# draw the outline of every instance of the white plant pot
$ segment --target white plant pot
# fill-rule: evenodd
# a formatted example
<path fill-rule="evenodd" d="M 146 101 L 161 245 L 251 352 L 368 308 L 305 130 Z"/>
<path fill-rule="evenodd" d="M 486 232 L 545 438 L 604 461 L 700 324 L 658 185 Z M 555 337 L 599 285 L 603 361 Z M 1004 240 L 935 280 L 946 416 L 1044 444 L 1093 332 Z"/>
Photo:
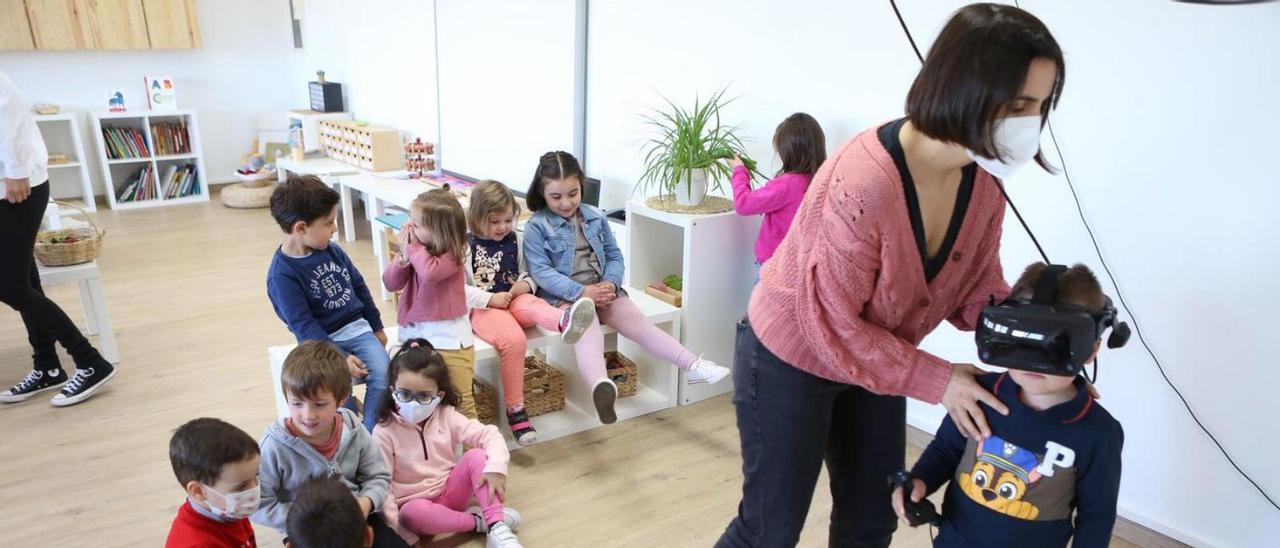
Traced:
<path fill-rule="evenodd" d="M 707 174 L 705 169 L 694 169 L 691 173 L 691 179 L 686 179 L 682 178 L 677 182 L 675 190 L 676 201 L 678 205 L 691 207 L 701 204 L 706 196 L 708 187 Z"/>

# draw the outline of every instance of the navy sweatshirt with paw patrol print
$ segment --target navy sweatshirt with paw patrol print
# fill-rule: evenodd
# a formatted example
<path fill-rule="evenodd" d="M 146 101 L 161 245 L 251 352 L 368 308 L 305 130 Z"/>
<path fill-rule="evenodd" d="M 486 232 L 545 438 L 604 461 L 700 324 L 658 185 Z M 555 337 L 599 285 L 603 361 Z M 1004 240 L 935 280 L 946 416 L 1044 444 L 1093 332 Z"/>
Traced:
<path fill-rule="evenodd" d="M 912 470 L 912 475 L 924 481 L 930 494 L 949 481 L 942 510 L 943 522 L 933 546 L 1010 546 L 1065 547 L 1073 539 L 1075 548 L 1108 547 L 1116 515 L 1116 504 L 1120 482 L 1123 433 L 1121 425 L 1089 395 L 1084 379 L 1076 378 L 1076 396 L 1071 400 L 1040 412 L 1024 404 L 1020 397 L 1021 389 L 1007 373 L 982 375 L 977 380 L 1011 409 L 1007 417 L 983 406 L 993 436 L 980 442 L 965 438 L 948 416 Z"/>

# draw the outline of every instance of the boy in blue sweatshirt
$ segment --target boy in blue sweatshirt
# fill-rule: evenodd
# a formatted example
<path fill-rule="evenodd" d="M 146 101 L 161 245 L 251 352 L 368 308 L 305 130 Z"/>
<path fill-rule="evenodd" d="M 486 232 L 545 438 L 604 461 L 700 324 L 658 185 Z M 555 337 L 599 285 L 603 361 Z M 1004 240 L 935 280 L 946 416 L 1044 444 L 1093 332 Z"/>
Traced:
<path fill-rule="evenodd" d="M 270 199 L 271 214 L 285 235 L 273 258 L 267 274 L 267 292 L 276 313 L 284 321 L 299 343 L 309 340 L 330 341 L 345 353 L 348 369 L 354 379 L 363 379 L 367 384 L 363 415 L 364 427 L 371 431 L 376 422 L 376 409 L 387 390 L 389 358 L 385 347 L 387 340 L 378 309 L 364 280 L 348 256 L 331 239 L 336 231 L 338 193 L 314 176 L 296 176 L 277 186 Z M 348 400 L 344 405 L 355 411 L 355 406 Z"/>
<path fill-rule="evenodd" d="M 977 381 L 1010 408 L 1008 416 L 987 409 L 986 416 L 993 436 L 979 441 L 965 438 L 949 417 L 945 418 L 935 437 L 912 469 L 911 500 L 919 501 L 949 481 L 942 508 L 942 521 L 933 546 L 1009 546 L 1066 547 L 1070 541 L 1075 548 L 1108 547 L 1116 515 L 1116 505 L 1120 483 L 1123 433 L 1120 423 L 1095 401 L 1084 378 L 1046 375 L 1017 370 L 980 376 Z M 1106 299 L 1094 275 L 1081 264 L 1066 270 L 1059 280 L 1058 303 L 1073 303 L 1093 313 L 1101 312 Z M 1045 268 L 1044 263 L 1032 264 L 1013 287 L 1012 296 L 1029 298 Z M 900 518 L 904 517 L 901 488 L 893 492 L 893 505 Z M 1089 361 L 1096 359 L 1099 340 Z"/>

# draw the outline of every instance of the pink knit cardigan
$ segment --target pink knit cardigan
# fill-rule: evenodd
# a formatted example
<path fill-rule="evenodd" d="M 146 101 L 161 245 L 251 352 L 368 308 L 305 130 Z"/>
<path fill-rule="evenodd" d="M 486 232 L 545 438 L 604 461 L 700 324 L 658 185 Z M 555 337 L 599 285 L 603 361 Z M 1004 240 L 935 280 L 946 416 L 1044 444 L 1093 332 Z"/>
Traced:
<path fill-rule="evenodd" d="M 860 386 L 879 394 L 903 395 L 931 403 L 939 403 L 951 372 L 950 362 L 917 348 L 921 340 L 945 319 L 961 330 L 973 331 L 982 306 L 993 296 L 999 301 L 1010 292 L 1003 276 L 999 253 L 1005 202 L 992 175 L 978 168 L 970 203 L 947 262 L 931 283 L 927 283 L 908 212 L 899 172 L 873 127 L 852 139 L 816 173 L 786 237 L 762 270 L 761 280 L 752 294 L 748 311 L 750 322 L 761 342 L 778 357 L 800 370 L 832 381 Z"/>

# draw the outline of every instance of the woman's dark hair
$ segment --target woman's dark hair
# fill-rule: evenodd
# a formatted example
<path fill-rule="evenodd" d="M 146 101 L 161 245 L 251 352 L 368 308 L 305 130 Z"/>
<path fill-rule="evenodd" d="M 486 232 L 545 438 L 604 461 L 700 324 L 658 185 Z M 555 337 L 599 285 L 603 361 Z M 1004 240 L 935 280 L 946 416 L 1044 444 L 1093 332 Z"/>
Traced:
<path fill-rule="evenodd" d="M 457 389 L 451 382 L 448 370 L 443 358 L 427 340 L 418 338 L 404 341 L 390 362 L 387 393 L 378 407 L 376 416 L 378 424 L 388 424 L 396 410 L 396 403 L 393 396 L 396 382 L 400 373 L 407 371 L 423 375 L 436 381 L 440 390 L 446 391 L 440 403 L 456 407 L 460 404 L 461 399 Z"/>
<path fill-rule="evenodd" d="M 929 138 L 959 144 L 983 157 L 1000 158 L 994 143 L 994 127 L 1003 108 L 1015 101 L 1020 94 L 1033 59 L 1047 58 L 1056 64 L 1055 81 L 1050 95 L 1041 105 L 1042 124 L 1059 100 L 1065 79 L 1065 68 L 1062 50 L 1043 22 L 1028 12 L 1013 6 L 984 3 L 965 6 L 953 15 L 934 42 L 907 96 L 906 113 L 912 125 Z M 1053 170 L 1038 151 L 1035 160 L 1047 170 Z"/>
<path fill-rule="evenodd" d="M 525 195 L 526 204 L 531 212 L 539 211 L 547 206 L 543 191 L 545 180 L 557 180 L 576 177 L 580 185 L 584 182 L 585 176 L 576 158 L 572 155 L 563 151 L 553 151 L 545 154 L 541 157 L 530 186 Z"/>
<path fill-rule="evenodd" d="M 815 118 L 805 113 L 798 112 L 791 115 L 778 125 L 773 136 L 773 146 L 781 158 L 783 164 L 779 173 L 793 173 L 813 175 L 826 159 L 826 148 L 824 132 Z"/>

